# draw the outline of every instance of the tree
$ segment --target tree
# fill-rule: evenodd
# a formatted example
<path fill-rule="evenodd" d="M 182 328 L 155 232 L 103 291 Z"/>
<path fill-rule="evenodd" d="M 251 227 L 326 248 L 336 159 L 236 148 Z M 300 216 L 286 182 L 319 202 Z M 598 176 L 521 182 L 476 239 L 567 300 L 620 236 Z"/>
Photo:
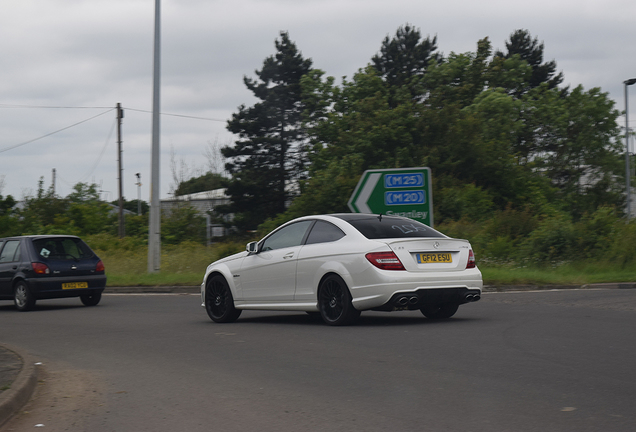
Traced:
<path fill-rule="evenodd" d="M 303 177 L 306 171 L 306 151 L 301 123 L 302 105 L 300 80 L 311 69 L 312 61 L 304 58 L 286 32 L 280 32 L 280 39 L 275 41 L 276 54 L 265 59 L 261 70 L 256 70 L 257 79 L 244 77 L 244 83 L 259 101 L 251 107 L 241 105 L 228 122 L 227 129 L 240 137 L 234 146 L 222 147 L 222 155 L 228 159 L 226 169 L 233 176 L 226 191 L 233 202 L 225 211 L 237 214 L 236 223 L 241 228 L 254 228 L 265 219 L 285 211 L 287 203 L 297 194 L 296 182 Z"/>
<path fill-rule="evenodd" d="M 223 188 L 227 180 L 220 174 L 212 172 L 209 172 L 205 174 L 197 177 L 194 177 L 179 183 L 174 193 L 176 196 L 180 196 L 213 190 Z"/>
<path fill-rule="evenodd" d="M 372 65 L 379 75 L 394 92 L 398 89 L 404 87 L 408 88 L 413 97 L 418 93 L 414 87 L 417 81 L 413 79 L 424 75 L 431 61 L 438 61 L 442 58 L 437 52 L 437 37 L 423 39 L 419 30 L 408 24 L 397 29 L 395 36 L 391 39 L 387 35 L 383 41 L 380 52 L 372 57 Z M 396 103 L 392 101 L 391 106 Z"/>
<path fill-rule="evenodd" d="M 517 93 L 518 97 L 521 93 L 537 87 L 543 83 L 547 83 L 549 88 L 556 88 L 563 80 L 563 73 L 556 74 L 556 62 L 553 60 L 549 62 L 543 63 L 543 58 L 544 44 L 538 42 L 537 36 L 533 39 L 528 30 L 518 29 L 511 34 L 508 42 L 506 42 L 507 54 L 497 50 L 495 56 L 509 59 L 517 55 L 523 60 L 527 62 L 532 69 L 532 74 L 527 83 L 526 87 Z"/>
<path fill-rule="evenodd" d="M 16 202 L 12 195 L 8 195 L 5 199 L 0 193 L 0 237 L 8 236 L 17 234 L 16 227 L 19 223 L 18 219 L 14 216 L 15 212 L 14 208 L 17 203 Z"/>
<path fill-rule="evenodd" d="M 451 55 L 429 64 L 424 74 L 402 85 L 390 87 L 374 66 L 360 71 L 337 87 L 332 78 L 324 79 L 321 71 L 314 70 L 303 78 L 306 128 L 312 145 L 310 179 L 303 183 L 303 193 L 287 212 L 292 216 L 326 211 L 346 211 L 346 202 L 363 170 L 371 168 L 395 168 L 411 166 L 429 166 L 433 171 L 436 220 L 470 218 L 474 220 L 488 218 L 493 211 L 534 209 L 539 214 L 549 208 L 568 212 L 574 220 L 602 205 L 618 205 L 621 200 L 621 177 L 616 118 L 617 113 L 607 95 L 594 88 L 587 93 L 580 87 L 569 93 L 544 82 L 532 89 L 533 66 L 516 54 L 509 58 L 493 55 L 490 42 L 485 38 L 478 42 L 476 51 Z M 533 47 L 535 53 L 543 49 L 535 40 Z M 524 90 L 520 97 L 515 94 L 516 89 Z"/>

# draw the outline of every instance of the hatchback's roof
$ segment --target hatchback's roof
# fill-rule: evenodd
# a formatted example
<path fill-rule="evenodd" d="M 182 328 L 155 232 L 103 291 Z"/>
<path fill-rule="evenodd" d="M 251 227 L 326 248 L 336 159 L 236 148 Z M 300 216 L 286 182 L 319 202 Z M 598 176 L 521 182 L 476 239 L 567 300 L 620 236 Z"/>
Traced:
<path fill-rule="evenodd" d="M 26 238 L 29 239 L 36 239 L 57 238 L 79 238 L 78 236 L 70 235 L 26 235 L 24 236 L 14 236 L 2 238 L 0 238 L 0 241 L 7 240 Z"/>

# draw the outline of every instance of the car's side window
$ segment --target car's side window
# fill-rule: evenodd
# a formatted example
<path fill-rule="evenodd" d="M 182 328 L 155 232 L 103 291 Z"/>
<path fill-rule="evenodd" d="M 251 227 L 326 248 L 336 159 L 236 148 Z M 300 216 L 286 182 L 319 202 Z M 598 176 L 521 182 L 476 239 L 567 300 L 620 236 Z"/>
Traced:
<path fill-rule="evenodd" d="M 20 241 L 18 240 L 8 240 L 5 244 L 0 253 L 0 263 L 16 261 L 20 259 L 20 247 L 19 249 Z"/>
<path fill-rule="evenodd" d="M 309 234 L 307 239 L 306 244 L 313 244 L 331 242 L 336 241 L 340 239 L 346 235 L 336 226 L 328 222 L 319 220 L 312 228 Z"/>
<path fill-rule="evenodd" d="M 314 221 L 301 221 L 287 226 L 275 232 L 264 240 L 261 250 L 265 251 L 278 249 L 300 245 L 308 229 Z"/>

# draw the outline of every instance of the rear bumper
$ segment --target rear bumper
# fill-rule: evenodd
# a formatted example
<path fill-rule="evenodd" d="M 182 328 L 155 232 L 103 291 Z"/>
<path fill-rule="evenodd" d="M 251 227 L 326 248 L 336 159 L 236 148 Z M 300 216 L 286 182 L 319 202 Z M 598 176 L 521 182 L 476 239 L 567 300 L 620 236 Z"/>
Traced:
<path fill-rule="evenodd" d="M 36 299 L 45 299 L 71 297 L 77 297 L 83 295 L 91 295 L 101 293 L 104 291 L 107 279 L 106 275 L 90 275 L 78 277 L 76 276 L 67 278 L 61 277 L 52 277 L 32 278 L 27 280 L 31 292 Z M 88 288 L 63 289 L 61 285 L 73 282 L 87 282 Z"/>
<path fill-rule="evenodd" d="M 352 296 L 352 303 L 357 310 L 385 310 L 418 309 L 425 304 L 455 303 L 460 304 L 475 301 L 475 294 L 480 298 L 483 285 L 481 274 L 478 268 L 455 272 L 430 272 L 425 274 L 408 272 L 374 270 L 373 278 L 375 283 L 367 285 L 349 285 Z M 397 300 L 402 296 L 410 296 L 411 307 L 402 307 Z M 414 295 L 416 299 L 411 300 Z"/>
<path fill-rule="evenodd" d="M 456 288 L 420 289 L 413 292 L 394 294 L 388 302 L 381 306 L 373 309 L 381 311 L 412 310 L 417 310 L 425 306 L 430 306 L 441 305 L 450 303 L 459 305 L 480 300 L 481 296 L 481 289 L 469 289 L 465 287 L 459 287 Z"/>

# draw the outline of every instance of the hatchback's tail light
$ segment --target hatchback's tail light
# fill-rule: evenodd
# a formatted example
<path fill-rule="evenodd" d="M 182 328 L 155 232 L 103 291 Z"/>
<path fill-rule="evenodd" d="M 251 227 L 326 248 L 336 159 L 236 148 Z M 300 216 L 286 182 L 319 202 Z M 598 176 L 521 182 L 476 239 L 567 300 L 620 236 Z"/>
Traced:
<path fill-rule="evenodd" d="M 97 264 L 96 267 L 96 272 L 101 272 L 105 271 L 105 267 L 101 259 Z"/>
<path fill-rule="evenodd" d="M 46 264 L 37 262 L 32 262 L 31 264 L 33 269 L 36 274 L 47 274 L 51 273 L 49 268 Z"/>
<path fill-rule="evenodd" d="M 467 265 L 466 267 L 467 269 L 474 268 L 476 267 L 476 263 L 474 254 L 472 250 L 469 250 L 469 253 Z"/>
<path fill-rule="evenodd" d="M 368 261 L 376 267 L 385 270 L 405 270 L 405 269 L 401 262 L 394 252 L 378 252 L 374 253 L 369 253 L 365 255 Z"/>

